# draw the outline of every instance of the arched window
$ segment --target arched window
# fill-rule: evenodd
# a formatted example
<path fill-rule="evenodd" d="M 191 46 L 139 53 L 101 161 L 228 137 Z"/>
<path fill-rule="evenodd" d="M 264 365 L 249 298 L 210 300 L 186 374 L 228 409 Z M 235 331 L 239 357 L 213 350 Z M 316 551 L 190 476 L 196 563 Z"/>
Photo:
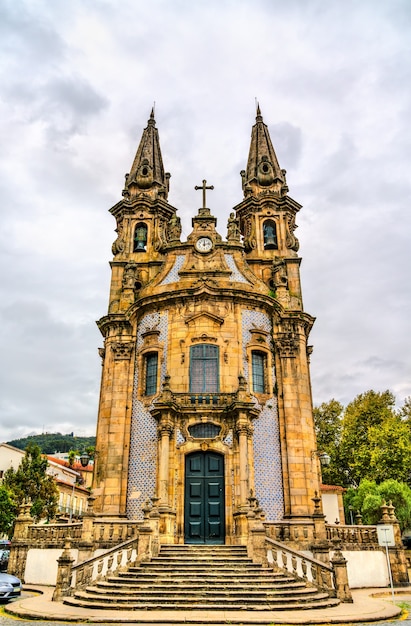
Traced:
<path fill-rule="evenodd" d="M 267 249 L 278 249 L 277 235 L 276 226 L 275 222 L 272 220 L 268 220 L 264 222 L 263 226 L 264 248 Z"/>
<path fill-rule="evenodd" d="M 267 389 L 266 379 L 267 359 L 266 353 L 259 351 L 252 351 L 252 382 L 253 392 L 258 393 L 266 393 Z"/>
<path fill-rule="evenodd" d="M 190 392 L 194 393 L 219 392 L 219 365 L 218 361 L 219 351 L 217 346 L 205 344 L 198 344 L 190 348 Z"/>
<path fill-rule="evenodd" d="M 147 238 L 147 226 L 143 223 L 138 223 L 135 228 L 134 234 L 134 238 L 133 251 L 136 252 L 141 252 L 146 250 Z"/>
<path fill-rule="evenodd" d="M 147 396 L 155 394 L 157 390 L 158 364 L 158 352 L 151 352 L 146 354 L 144 358 L 144 369 L 145 391 L 145 395 Z"/>

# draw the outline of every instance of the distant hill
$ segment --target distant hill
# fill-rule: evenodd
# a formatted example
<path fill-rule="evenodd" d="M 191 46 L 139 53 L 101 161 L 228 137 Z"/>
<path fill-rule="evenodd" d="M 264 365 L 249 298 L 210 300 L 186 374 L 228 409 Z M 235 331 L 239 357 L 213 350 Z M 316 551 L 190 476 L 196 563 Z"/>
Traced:
<path fill-rule="evenodd" d="M 81 453 L 87 446 L 95 446 L 96 438 L 94 437 L 78 437 L 71 434 L 63 435 L 60 433 L 46 433 L 48 434 L 34 435 L 7 442 L 8 444 L 20 449 L 25 450 L 29 443 L 33 443 L 38 445 L 44 454 L 54 454 L 55 452 L 59 452 L 63 453 L 72 450 L 79 450 Z"/>

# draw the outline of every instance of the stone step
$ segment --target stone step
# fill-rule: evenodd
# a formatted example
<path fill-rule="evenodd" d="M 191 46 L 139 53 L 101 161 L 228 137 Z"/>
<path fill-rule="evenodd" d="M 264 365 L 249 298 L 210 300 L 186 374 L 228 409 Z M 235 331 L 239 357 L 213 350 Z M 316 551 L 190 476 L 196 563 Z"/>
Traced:
<path fill-rule="evenodd" d="M 206 585 L 209 588 L 218 588 L 225 584 L 229 584 L 234 588 L 239 587 L 243 589 L 251 585 L 255 587 L 271 589 L 276 588 L 280 589 L 285 588 L 298 588 L 306 586 L 303 581 L 296 581 L 291 578 L 286 578 L 279 580 L 257 579 L 255 577 L 246 579 L 238 578 L 227 581 L 223 579 L 209 579 L 201 581 L 197 581 L 189 580 L 190 588 L 199 588 Z M 147 587 L 152 588 L 161 586 L 166 588 L 181 585 L 187 585 L 187 578 L 182 577 L 178 579 L 172 578 L 152 578 L 126 579 L 118 577 L 109 577 L 107 580 L 98 582 L 97 584 L 105 587 L 138 589 L 139 588 L 143 589 Z"/>
<path fill-rule="evenodd" d="M 157 602 L 136 603 L 132 605 L 118 601 L 114 603 L 101 598 L 91 599 L 87 596 L 66 598 L 64 603 L 73 606 L 79 606 L 92 609 L 125 610 L 163 610 L 167 611 L 174 610 L 203 610 L 208 611 L 212 610 L 223 611 L 253 610 L 260 611 L 272 610 L 281 611 L 319 609 L 338 605 L 339 601 L 324 594 L 324 598 L 319 596 L 311 601 L 301 602 L 279 601 L 278 603 L 262 602 L 255 603 L 250 602 L 245 598 L 243 602 L 231 603 L 224 602 L 214 603 L 194 602 L 189 600 L 184 605 L 179 602 L 171 603 L 165 603 L 161 599 Z"/>
<path fill-rule="evenodd" d="M 227 589 L 210 589 L 206 587 L 194 589 L 190 585 L 189 595 L 192 600 L 200 598 L 205 599 L 211 598 L 216 601 L 220 598 L 234 600 L 239 599 L 243 601 L 244 597 L 261 600 L 274 600 L 279 597 L 284 598 L 286 597 L 302 599 L 309 596 L 317 596 L 319 592 L 314 588 L 305 587 L 282 589 L 245 589 L 239 588 L 235 589 L 231 588 Z M 153 598 L 157 599 L 160 598 L 164 601 L 169 601 L 170 598 L 185 602 L 187 601 L 187 589 L 183 588 L 176 588 L 167 590 L 163 589 L 139 589 L 138 602 Z M 127 588 L 116 589 L 110 588 L 110 596 L 114 596 L 124 602 L 136 602 L 136 593 L 127 593 Z M 103 588 L 98 585 L 86 587 L 85 593 L 89 596 L 101 595 Z"/>
<path fill-rule="evenodd" d="M 337 605 L 339 601 L 293 577 L 252 562 L 243 546 L 164 546 L 159 555 L 150 561 L 131 567 L 127 571 L 109 575 L 106 580 L 96 581 L 83 590 L 75 592 L 74 596 L 63 600 L 68 605 L 117 610 L 276 610 L 320 608 Z"/>

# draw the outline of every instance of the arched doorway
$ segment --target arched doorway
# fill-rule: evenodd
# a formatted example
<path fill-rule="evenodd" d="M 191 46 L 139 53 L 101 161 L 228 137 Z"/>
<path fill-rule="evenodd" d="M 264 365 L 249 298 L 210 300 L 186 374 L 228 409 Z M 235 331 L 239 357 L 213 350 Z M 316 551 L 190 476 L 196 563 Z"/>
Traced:
<path fill-rule="evenodd" d="M 214 452 L 198 452 L 187 455 L 185 462 L 185 518 L 184 523 L 185 543 L 198 544 L 224 544 L 225 538 L 225 508 L 224 485 L 224 456 Z"/>

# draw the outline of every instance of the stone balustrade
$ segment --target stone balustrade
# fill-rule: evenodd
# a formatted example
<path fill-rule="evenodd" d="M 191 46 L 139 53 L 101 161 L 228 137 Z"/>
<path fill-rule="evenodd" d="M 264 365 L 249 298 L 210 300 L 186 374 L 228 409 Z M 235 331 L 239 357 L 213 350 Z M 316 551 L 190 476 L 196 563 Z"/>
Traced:
<path fill-rule="evenodd" d="M 117 520 L 113 521 L 109 519 L 99 518 L 95 518 L 93 525 L 93 536 L 94 542 L 101 546 L 105 546 L 120 543 L 136 537 L 138 533 L 138 528 L 143 522 L 132 521 L 127 519 L 123 520 Z"/>
<path fill-rule="evenodd" d="M 66 537 L 68 533 L 75 542 L 81 539 L 82 529 L 82 522 L 75 522 L 77 523 L 68 524 L 64 523 L 58 524 L 36 525 L 32 525 L 28 527 L 27 540 L 35 543 L 46 544 L 50 545 L 55 544 L 59 547 L 63 545 Z"/>
<path fill-rule="evenodd" d="M 368 548 L 373 549 L 378 548 L 377 526 L 368 525 L 326 525 L 326 532 L 327 538 L 330 542 L 336 537 L 338 537 L 343 549 L 350 549 L 363 550 Z"/>
<path fill-rule="evenodd" d="M 143 521 L 119 520 L 115 520 L 100 518 L 93 519 L 92 536 L 92 541 L 96 548 L 106 548 L 123 542 L 136 537 L 138 533 L 139 526 L 143 524 Z M 82 532 L 83 528 L 83 522 L 76 522 L 74 523 L 40 525 L 32 525 L 28 527 L 27 538 L 27 542 L 39 543 L 50 547 L 54 545 L 58 547 L 62 546 L 66 537 L 69 535 L 74 546 L 83 540 Z"/>
<path fill-rule="evenodd" d="M 70 589 L 81 589 L 95 581 L 103 578 L 109 574 L 113 574 L 119 571 L 124 570 L 129 566 L 133 565 L 137 560 L 138 554 L 138 537 L 134 537 L 108 550 L 103 554 L 89 559 L 78 564 L 72 566 L 71 573 Z"/>
<path fill-rule="evenodd" d="M 204 394 L 184 393 L 176 393 L 172 392 L 172 399 L 177 405 L 188 407 L 200 406 L 207 407 L 207 406 L 214 407 L 218 406 L 221 407 L 227 406 L 233 403 L 237 397 L 237 393 L 208 393 Z"/>
<path fill-rule="evenodd" d="M 322 562 L 314 558 L 292 549 L 285 545 L 270 538 L 266 538 L 267 560 L 269 565 L 276 569 L 284 571 L 305 581 L 305 582 L 325 591 L 332 596 L 336 596 L 333 567 Z"/>

